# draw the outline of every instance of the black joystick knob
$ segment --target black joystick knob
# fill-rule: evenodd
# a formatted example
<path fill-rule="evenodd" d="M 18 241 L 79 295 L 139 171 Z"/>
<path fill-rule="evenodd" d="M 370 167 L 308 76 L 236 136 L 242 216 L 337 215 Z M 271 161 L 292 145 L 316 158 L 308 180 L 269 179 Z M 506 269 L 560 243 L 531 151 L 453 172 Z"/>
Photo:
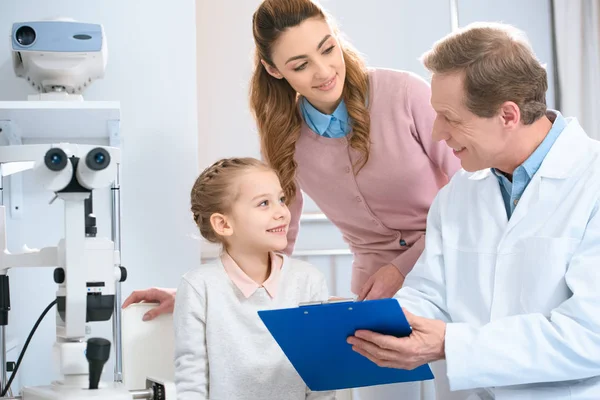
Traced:
<path fill-rule="evenodd" d="M 98 385 L 100 380 L 104 364 L 109 360 L 111 343 L 107 340 L 103 338 L 90 338 L 87 342 L 86 357 L 89 364 L 89 389 L 98 389 Z"/>

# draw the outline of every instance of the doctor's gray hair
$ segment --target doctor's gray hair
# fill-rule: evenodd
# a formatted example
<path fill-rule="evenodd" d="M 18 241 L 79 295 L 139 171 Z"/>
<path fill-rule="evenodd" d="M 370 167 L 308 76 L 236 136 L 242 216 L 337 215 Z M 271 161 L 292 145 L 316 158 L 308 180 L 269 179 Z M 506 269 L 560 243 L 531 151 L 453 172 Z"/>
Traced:
<path fill-rule="evenodd" d="M 529 125 L 546 114 L 546 93 L 548 86 L 546 70 L 536 57 L 523 32 L 509 25 L 494 23 L 475 23 L 448 35 L 436 43 L 432 49 L 423 55 L 422 60 L 426 68 L 434 74 L 464 72 L 464 84 L 467 108 L 477 116 L 487 118 L 495 116 L 504 102 L 511 101 L 518 105 L 523 123 Z"/>

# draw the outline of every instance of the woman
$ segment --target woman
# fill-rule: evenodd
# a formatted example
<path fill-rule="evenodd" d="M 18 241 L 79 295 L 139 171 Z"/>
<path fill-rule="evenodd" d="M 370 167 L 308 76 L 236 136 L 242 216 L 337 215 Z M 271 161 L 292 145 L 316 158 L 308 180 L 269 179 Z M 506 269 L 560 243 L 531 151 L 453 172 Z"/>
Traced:
<path fill-rule="evenodd" d="M 424 80 L 411 73 L 384 69 L 367 69 L 361 57 L 342 39 L 328 15 L 311 0 L 265 0 L 253 15 L 253 31 L 256 48 L 256 66 L 251 84 L 250 102 L 258 127 L 263 157 L 278 174 L 290 206 L 292 218 L 289 231 L 287 254 L 291 253 L 297 236 L 303 201 L 301 190 L 308 194 L 322 211 L 341 231 L 353 254 L 352 290 L 360 300 L 390 297 L 396 293 L 423 250 L 427 211 L 438 191 L 460 167 L 459 161 L 445 143 L 434 143 L 431 137 L 435 114 L 429 103 L 430 88 Z M 420 399 L 420 385 L 415 383 L 365 388 L 356 391 L 355 399 Z M 133 292 L 124 305 L 143 300 L 162 301 L 161 307 L 153 315 L 173 309 L 173 291 L 155 291 Z"/>

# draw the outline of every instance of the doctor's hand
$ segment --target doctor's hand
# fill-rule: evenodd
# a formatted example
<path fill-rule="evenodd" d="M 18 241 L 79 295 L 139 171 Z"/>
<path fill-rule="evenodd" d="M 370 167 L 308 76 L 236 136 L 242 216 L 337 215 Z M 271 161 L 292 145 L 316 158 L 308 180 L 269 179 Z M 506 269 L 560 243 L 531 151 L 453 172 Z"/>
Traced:
<path fill-rule="evenodd" d="M 164 313 L 172 313 L 174 310 L 176 291 L 176 289 L 156 288 L 152 288 L 150 289 L 134 291 L 125 301 L 122 306 L 123 309 L 132 304 L 142 302 L 159 302 L 158 306 L 148 311 L 143 317 L 143 321 L 149 321 Z"/>
<path fill-rule="evenodd" d="M 445 337 L 446 325 L 443 321 L 424 318 L 413 315 L 407 311 L 403 310 L 413 331 L 408 337 L 399 338 L 380 334 L 374 332 L 361 330 L 356 331 L 354 336 L 348 337 L 347 342 L 352 345 L 352 349 L 381 367 L 411 370 L 425 364 L 445 358 Z"/>
<path fill-rule="evenodd" d="M 372 275 L 362 288 L 360 293 L 357 299 L 358 301 L 380 299 L 393 297 L 402 286 L 405 278 L 394 265 L 389 264 L 380 268 L 376 273 Z"/>

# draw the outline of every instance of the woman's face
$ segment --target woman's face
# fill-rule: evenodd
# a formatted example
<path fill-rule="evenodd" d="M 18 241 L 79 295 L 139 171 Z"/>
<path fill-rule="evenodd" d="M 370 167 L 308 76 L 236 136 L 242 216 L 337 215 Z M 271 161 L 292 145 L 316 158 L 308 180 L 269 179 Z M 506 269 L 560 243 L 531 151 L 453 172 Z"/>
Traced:
<path fill-rule="evenodd" d="M 326 114 L 331 114 L 340 102 L 344 85 L 346 70 L 342 51 L 336 36 L 327 22 L 321 18 L 310 18 L 298 25 L 284 31 L 272 48 L 272 60 L 275 65 L 271 66 L 263 62 L 264 66 L 271 75 L 279 79 L 285 79 L 298 93 L 306 98 L 316 108 Z"/>

